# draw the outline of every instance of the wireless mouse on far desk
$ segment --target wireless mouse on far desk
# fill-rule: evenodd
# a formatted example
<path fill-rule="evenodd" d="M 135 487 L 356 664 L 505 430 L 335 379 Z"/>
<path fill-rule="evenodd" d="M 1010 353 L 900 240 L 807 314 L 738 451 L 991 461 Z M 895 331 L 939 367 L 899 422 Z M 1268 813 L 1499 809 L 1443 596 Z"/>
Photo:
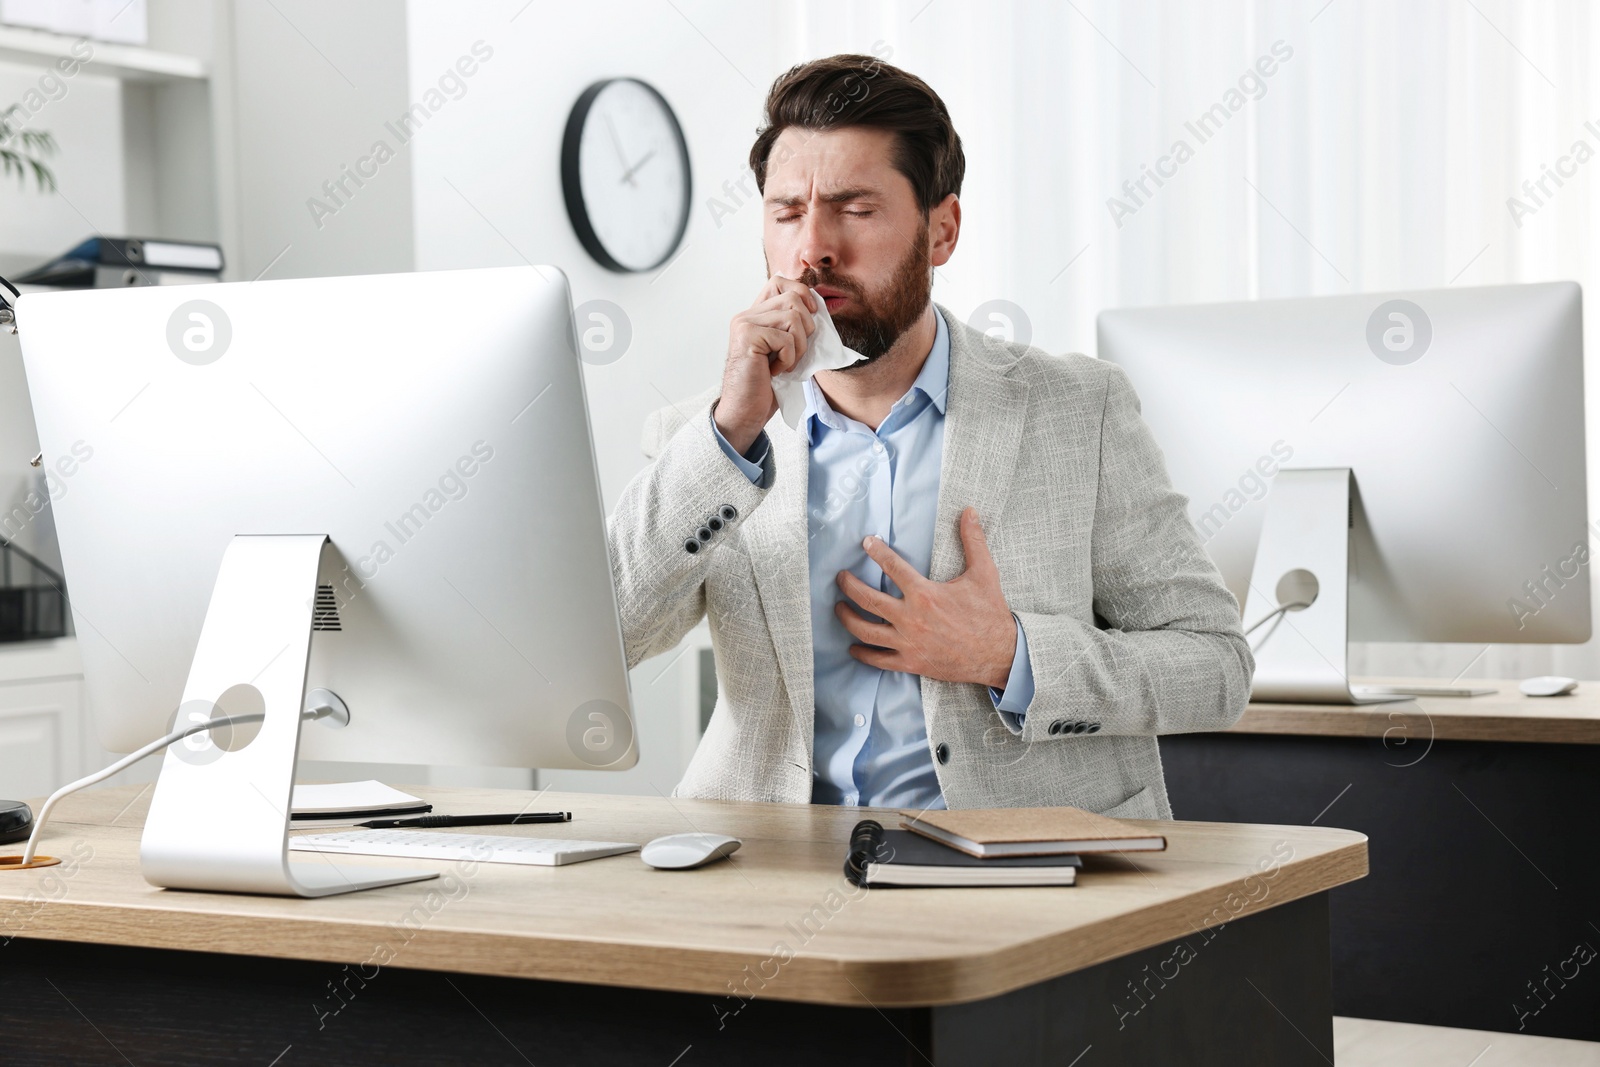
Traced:
<path fill-rule="evenodd" d="M 641 859 L 650 866 L 659 869 L 693 869 L 729 856 L 741 846 L 741 839 L 710 833 L 684 833 L 655 838 L 640 849 Z"/>
<path fill-rule="evenodd" d="M 1574 692 L 1578 686 L 1577 679 L 1561 676 L 1539 676 L 1523 680 L 1519 686 L 1520 692 L 1531 697 L 1548 697 L 1564 695 Z"/>

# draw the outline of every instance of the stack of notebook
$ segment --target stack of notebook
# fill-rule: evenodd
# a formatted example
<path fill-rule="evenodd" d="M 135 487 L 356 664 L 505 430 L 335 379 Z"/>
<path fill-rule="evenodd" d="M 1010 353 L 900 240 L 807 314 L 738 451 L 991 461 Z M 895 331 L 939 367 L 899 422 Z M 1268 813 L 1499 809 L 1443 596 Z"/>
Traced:
<path fill-rule="evenodd" d="M 1121 821 L 1071 807 L 1052 808 L 972 809 L 924 812 L 905 816 L 898 829 L 887 829 L 876 820 L 863 820 L 853 831 L 844 871 L 854 885 L 916 887 L 1073 886 L 1084 853 L 1164 850 L 1165 838 Z"/>

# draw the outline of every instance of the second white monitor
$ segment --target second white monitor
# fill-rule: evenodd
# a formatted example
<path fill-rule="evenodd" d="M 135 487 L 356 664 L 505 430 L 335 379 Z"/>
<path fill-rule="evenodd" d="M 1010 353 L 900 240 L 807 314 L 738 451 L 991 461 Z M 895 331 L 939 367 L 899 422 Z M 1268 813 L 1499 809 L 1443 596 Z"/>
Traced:
<path fill-rule="evenodd" d="M 1243 604 L 1270 488 L 1278 469 L 1351 467 L 1359 499 L 1353 511 L 1349 638 L 1358 641 L 1497 642 L 1582 642 L 1590 636 L 1589 566 L 1577 557 L 1588 547 L 1581 292 L 1576 282 L 1548 283 L 1106 311 L 1098 319 L 1099 356 L 1124 366 L 1139 394 L 1145 418 L 1163 449 L 1174 486 L 1189 497 L 1191 516 L 1229 587 Z"/>

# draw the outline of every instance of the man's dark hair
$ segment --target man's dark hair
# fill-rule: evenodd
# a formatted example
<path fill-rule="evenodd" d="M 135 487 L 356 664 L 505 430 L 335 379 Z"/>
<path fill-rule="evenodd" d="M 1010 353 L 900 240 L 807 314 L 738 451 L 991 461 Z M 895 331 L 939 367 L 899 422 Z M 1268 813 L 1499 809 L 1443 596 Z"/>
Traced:
<path fill-rule="evenodd" d="M 944 102 L 922 79 L 869 55 L 841 54 L 796 66 L 773 82 L 765 104 L 765 125 L 759 132 L 748 159 L 760 191 L 764 191 L 768 161 L 778 136 L 789 127 L 820 131 L 857 127 L 884 129 L 896 135 L 891 164 L 909 180 L 924 216 L 950 194 L 959 194 L 965 166 L 963 149 Z"/>

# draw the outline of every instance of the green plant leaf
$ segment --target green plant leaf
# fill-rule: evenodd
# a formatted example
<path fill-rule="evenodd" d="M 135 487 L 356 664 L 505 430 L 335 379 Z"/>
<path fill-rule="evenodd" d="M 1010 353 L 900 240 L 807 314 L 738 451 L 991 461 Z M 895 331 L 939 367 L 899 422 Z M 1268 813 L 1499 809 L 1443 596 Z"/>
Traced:
<path fill-rule="evenodd" d="M 54 193 L 57 189 L 57 183 L 52 170 L 40 157 L 55 153 L 57 145 L 47 131 L 20 130 L 19 148 L 5 147 L 12 137 L 6 131 L 4 121 L 0 118 L 0 166 L 7 177 L 15 175 L 21 185 L 25 186 L 30 171 L 40 192 Z"/>

